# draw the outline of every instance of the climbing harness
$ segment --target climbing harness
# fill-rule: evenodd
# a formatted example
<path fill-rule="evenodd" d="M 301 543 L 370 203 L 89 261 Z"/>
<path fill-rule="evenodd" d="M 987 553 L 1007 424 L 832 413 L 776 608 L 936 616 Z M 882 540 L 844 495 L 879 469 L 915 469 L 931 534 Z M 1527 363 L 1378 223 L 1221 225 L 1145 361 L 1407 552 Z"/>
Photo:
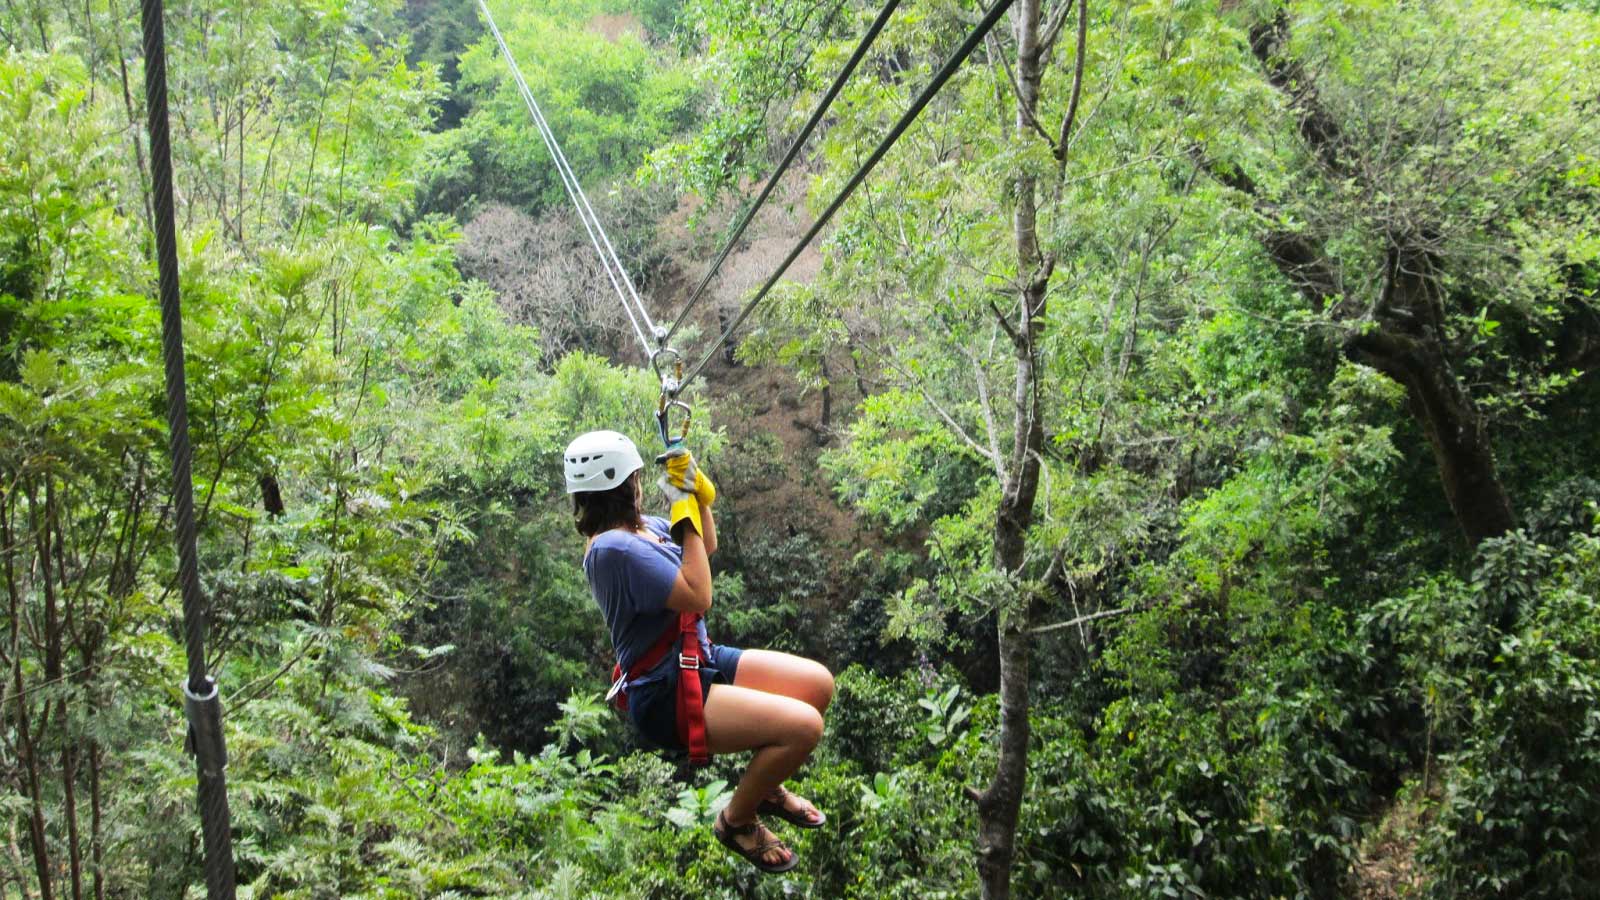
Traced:
<path fill-rule="evenodd" d="M 606 697 L 622 713 L 628 710 L 627 685 L 651 671 L 677 647 L 679 675 L 676 693 L 676 719 L 678 735 L 687 749 L 691 766 L 705 766 L 710 760 L 707 741 L 699 670 L 703 662 L 697 628 L 701 613 L 682 612 L 662 633 L 654 644 L 624 674 L 619 663 L 613 666 L 612 686 Z"/>
<path fill-rule="evenodd" d="M 235 895 L 235 875 L 225 777 L 226 756 L 218 685 L 205 671 L 205 601 L 198 575 L 184 361 L 179 276 L 176 248 L 162 0 L 143 0 L 141 12 L 159 295 L 167 403 L 168 436 L 173 484 L 173 516 L 179 563 L 179 580 L 185 630 L 187 677 L 181 687 L 189 729 L 186 746 L 196 759 L 207 893 L 210 900 L 231 900 Z"/>

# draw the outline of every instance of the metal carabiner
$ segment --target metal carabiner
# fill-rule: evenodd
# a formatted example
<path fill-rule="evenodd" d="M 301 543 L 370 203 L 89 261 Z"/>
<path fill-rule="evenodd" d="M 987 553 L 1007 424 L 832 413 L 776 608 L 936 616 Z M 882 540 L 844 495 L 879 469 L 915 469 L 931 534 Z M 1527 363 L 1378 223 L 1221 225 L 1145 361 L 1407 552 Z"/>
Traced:
<path fill-rule="evenodd" d="M 660 380 L 661 390 L 658 402 L 657 421 L 659 434 L 665 446 L 670 448 L 685 441 L 692 419 L 692 408 L 678 396 L 682 384 L 683 360 L 678 351 L 669 347 L 662 347 L 651 354 L 650 361 L 653 369 Z M 674 437 L 670 422 L 670 414 L 675 407 L 683 412 L 683 418 L 680 430 Z M 669 359 L 670 373 L 663 371 L 663 362 Z"/>
<path fill-rule="evenodd" d="M 685 442 L 692 419 L 692 408 L 685 402 L 676 398 L 668 400 L 664 392 L 658 407 L 657 419 L 658 430 L 664 445 L 669 449 Z M 683 417 L 679 431 L 675 436 L 671 430 L 670 415 L 674 408 L 682 411 Z"/>
<path fill-rule="evenodd" d="M 681 383 L 683 372 L 683 361 L 680 353 L 673 348 L 669 347 L 662 347 L 651 353 L 650 360 L 651 366 L 662 383 L 664 393 L 669 393 L 674 399 Z M 672 366 L 672 374 L 663 373 L 662 358 L 671 356 Z"/>

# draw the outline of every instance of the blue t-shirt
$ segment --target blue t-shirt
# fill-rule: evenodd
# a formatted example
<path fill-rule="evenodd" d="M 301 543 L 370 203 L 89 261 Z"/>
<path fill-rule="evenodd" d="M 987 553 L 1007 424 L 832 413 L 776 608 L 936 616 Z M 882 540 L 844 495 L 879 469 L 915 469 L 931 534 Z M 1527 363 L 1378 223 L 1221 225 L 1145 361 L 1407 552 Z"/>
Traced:
<path fill-rule="evenodd" d="M 593 595 L 607 622 L 614 652 L 624 671 L 654 644 L 669 625 L 677 623 L 678 613 L 665 607 L 682 565 L 682 547 L 671 541 L 668 522 L 661 517 L 644 517 L 645 531 L 659 538 L 660 542 L 623 530 L 604 531 L 594 539 L 583 562 Z M 669 653 L 665 661 L 633 683 L 652 681 L 664 675 L 666 661 L 674 658 Z M 703 619 L 698 627 L 703 656 L 709 658 L 710 651 Z"/>

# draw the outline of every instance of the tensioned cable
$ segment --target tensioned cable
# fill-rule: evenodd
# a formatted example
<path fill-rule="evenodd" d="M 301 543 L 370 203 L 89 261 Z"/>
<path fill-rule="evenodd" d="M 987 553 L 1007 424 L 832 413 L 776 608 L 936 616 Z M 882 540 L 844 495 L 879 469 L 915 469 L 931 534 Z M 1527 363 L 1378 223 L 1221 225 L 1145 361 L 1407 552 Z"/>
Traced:
<path fill-rule="evenodd" d="M 767 294 L 792 264 L 917 117 L 1010 7 L 1015 0 L 998 0 L 973 30 L 958 49 L 943 65 L 886 137 L 880 143 L 758 291 L 741 309 L 738 315 L 722 332 L 718 339 L 682 380 L 678 387 L 680 391 L 691 383 Z"/>
<path fill-rule="evenodd" d="M 754 217 L 798 154 L 899 4 L 899 0 L 888 0 L 859 43 L 851 56 L 788 149 L 786 153 L 740 221 L 666 333 L 663 343 L 675 335 Z"/>
<path fill-rule="evenodd" d="M 205 600 L 198 575 L 191 466 L 192 450 L 189 441 L 178 263 L 176 252 L 175 226 L 162 0 L 143 0 L 141 11 L 148 130 L 150 138 L 153 211 L 173 494 L 172 501 L 184 624 L 187 677 L 182 686 L 189 729 L 189 745 L 197 760 L 197 791 L 201 815 L 207 892 L 211 900 L 231 900 L 235 895 L 235 875 L 225 777 L 226 762 L 219 689 L 205 671 Z"/>
<path fill-rule="evenodd" d="M 529 111 L 537 130 L 551 155 L 564 188 L 572 202 L 607 275 L 640 342 L 643 352 L 648 356 L 650 349 L 644 330 L 655 331 L 642 302 L 638 304 L 637 313 L 622 285 L 626 281 L 628 293 L 632 293 L 632 285 L 613 250 L 608 255 L 609 239 L 604 237 L 604 231 L 587 200 L 556 139 L 513 57 L 484 0 L 479 0 L 479 4 L 513 75 L 513 79 Z"/>
<path fill-rule="evenodd" d="M 537 127 L 545 138 L 558 169 L 563 175 L 582 210 L 598 235 L 617 277 L 627 292 L 647 331 L 653 334 L 655 327 L 642 300 L 636 290 L 586 194 L 546 119 L 519 71 L 516 76 L 523 94 L 528 103 Z"/>
<path fill-rule="evenodd" d="M 552 158 L 564 188 L 572 202 L 607 275 L 621 302 L 646 357 L 652 352 L 645 331 L 655 334 L 655 326 L 618 257 L 612 244 L 568 162 L 555 136 L 525 80 L 485 1 L 479 0 L 479 6 L 513 76 L 514 81 L 530 113 L 536 128 Z"/>

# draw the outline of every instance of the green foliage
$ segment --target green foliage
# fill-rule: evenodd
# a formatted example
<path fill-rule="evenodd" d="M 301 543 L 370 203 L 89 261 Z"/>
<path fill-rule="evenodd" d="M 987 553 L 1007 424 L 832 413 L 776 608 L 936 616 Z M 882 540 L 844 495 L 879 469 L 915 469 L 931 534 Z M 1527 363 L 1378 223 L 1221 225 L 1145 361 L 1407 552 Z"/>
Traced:
<path fill-rule="evenodd" d="M 688 0 L 678 18 L 685 28 L 680 42 L 705 48 L 706 54 L 691 67 L 695 80 L 717 84 L 704 120 L 695 133 L 659 147 L 649 157 L 644 174 L 710 199 L 736 186 L 740 177 L 759 175 L 767 155 L 771 119 L 782 120 L 804 105 L 823 84 L 811 62 L 842 65 L 843 57 L 825 40 L 850 31 L 851 18 L 866 22 L 867 11 L 853 8 L 841 15 L 848 3 L 790 0 L 776 3 Z"/>
<path fill-rule="evenodd" d="M 967 719 L 971 712 L 971 706 L 958 703 L 960 687 L 953 685 L 942 694 L 934 692 L 916 702 L 929 714 L 922 725 L 923 735 L 932 746 L 937 747 L 950 739 Z"/>
<path fill-rule="evenodd" d="M 1600 657 L 1594 627 L 1600 588 L 1600 544 L 1591 525 L 1557 548 L 1536 544 L 1520 532 L 1484 546 L 1473 587 L 1456 586 L 1456 602 L 1469 606 L 1461 628 L 1481 657 L 1464 662 L 1458 649 L 1466 641 L 1416 643 L 1427 662 L 1428 697 L 1441 711 L 1438 726 L 1446 752 L 1440 758 L 1441 795 L 1435 819 L 1425 832 L 1419 854 L 1434 875 L 1429 890 L 1436 896 L 1584 896 L 1600 886 L 1600 858 L 1596 854 L 1594 797 L 1600 784 L 1600 728 L 1595 695 L 1600 686 Z M 1517 627 L 1503 632 L 1494 626 L 1502 608 L 1495 584 L 1519 587 Z"/>
<path fill-rule="evenodd" d="M 825 741 L 794 787 L 829 813 L 830 828 L 790 836 L 803 864 L 785 879 L 763 878 L 716 844 L 707 825 L 740 773 L 736 756 L 691 779 L 641 752 L 600 696 L 611 648 L 584 581 L 555 458 L 573 433 L 608 426 L 649 447 L 657 386 L 646 372 L 581 352 L 557 357 L 456 268 L 457 217 L 482 198 L 544 206 L 566 200 L 472 3 L 232 5 L 179 0 L 168 15 L 191 431 L 213 670 L 223 688 L 242 897 L 968 897 L 977 892 L 970 793 L 989 778 L 998 720 L 993 622 L 1027 607 L 1036 633 L 1029 765 L 1013 875 L 1022 896 L 1347 896 L 1369 890 L 1368 832 L 1396 803 L 1420 811 L 1396 850 L 1432 897 L 1590 896 L 1600 890 L 1600 666 L 1594 353 L 1600 272 L 1595 121 L 1597 22 L 1592 4 L 1302 2 L 1286 7 L 1295 86 L 1278 88 L 1250 44 L 1271 3 L 1091 5 L 1081 105 L 1065 168 L 1016 117 L 1003 35 L 960 72 L 827 234 L 815 278 L 779 289 L 740 360 L 794 368 L 812 389 L 849 369 L 862 391 L 821 464 L 835 494 L 877 532 L 842 554 L 823 526 L 766 534 L 741 522 L 738 493 L 792 478 L 783 439 L 698 432 L 696 449 L 729 492 L 711 633 L 728 643 L 785 648 L 842 662 Z M 133 7 L 17 2 L 0 14 L 0 622 L 4 808 L 14 835 L 0 884 L 65 895 L 73 863 L 112 896 L 182 897 L 200 885 L 193 761 L 183 752 L 167 468 Z M 864 3 L 584 2 L 507 5 L 501 24 L 570 159 L 637 254 L 672 203 L 605 184 L 630 175 L 715 198 L 763 170 L 875 10 Z M 1437 322 L 1418 324 L 1487 425 L 1524 527 L 1466 553 L 1438 486 L 1430 434 L 1402 380 L 1360 364 L 1355 339 L 1387 326 L 1384 259 L 1396 238 L 1424 234 L 1438 272 Z M 974 17 L 973 3 L 913 3 L 901 9 L 805 159 L 814 199 L 829 197 Z M 1040 178 L 1039 247 L 1053 256 L 1046 315 L 1025 343 L 1040 376 L 1041 480 L 1020 569 L 1001 571 L 993 542 L 1016 414 L 1016 345 L 994 313 L 1016 302 L 1015 185 Z M 1339 294 L 1309 305 L 1262 237 L 1305 238 L 1337 270 Z M 1052 141 L 1071 101 L 1072 17 L 1049 58 L 1037 116 Z M 1315 99 L 1341 127 L 1349 177 L 1330 177 L 1296 114 Z"/>
<path fill-rule="evenodd" d="M 699 788 L 687 788 L 679 793 L 676 805 L 665 812 L 666 819 L 679 828 L 703 827 L 713 820 L 722 807 L 726 805 L 732 793 L 726 780 L 716 779 Z"/>
<path fill-rule="evenodd" d="M 528 85 L 575 172 L 591 192 L 614 177 L 631 172 L 643 159 L 643 148 L 657 146 L 694 123 L 698 85 L 688 70 L 626 29 L 608 37 L 595 18 L 611 11 L 612 4 L 588 0 L 581 2 L 547 2 L 495 7 L 498 23 Z M 441 170 L 430 192 L 472 193 L 534 207 L 567 204 L 561 183 L 493 37 L 484 33 L 460 55 L 459 95 L 469 106 L 460 128 L 442 137 L 441 152 L 457 160 L 449 170 Z M 437 207 L 459 209 L 457 199 Z"/>

